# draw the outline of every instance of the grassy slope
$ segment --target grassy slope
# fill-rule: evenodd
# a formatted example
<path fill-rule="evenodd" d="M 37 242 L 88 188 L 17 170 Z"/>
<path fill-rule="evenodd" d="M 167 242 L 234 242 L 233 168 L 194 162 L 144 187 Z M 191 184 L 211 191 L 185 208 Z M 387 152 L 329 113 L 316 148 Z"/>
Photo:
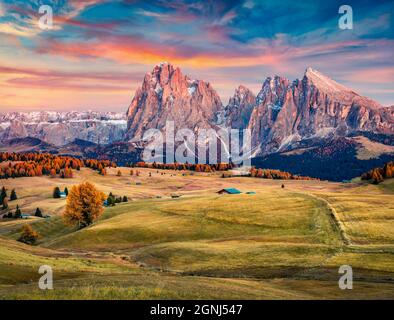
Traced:
<path fill-rule="evenodd" d="M 231 278 L 217 278 L 198 276 L 182 276 L 171 273 L 155 272 L 142 268 L 138 268 L 131 262 L 117 255 L 89 255 L 82 256 L 70 255 L 52 250 L 35 247 L 30 247 L 2 238 L 0 250 L 0 299 L 175 299 L 296 299 L 347 298 L 351 299 L 366 298 L 388 298 L 392 292 L 392 285 L 383 283 L 359 283 L 352 292 L 339 290 L 336 281 L 323 281 L 307 279 L 269 279 L 262 281 L 253 279 Z M 41 264 L 51 265 L 54 270 L 54 290 L 43 291 L 38 289 L 37 282 L 40 276 L 37 271 Z"/>
<path fill-rule="evenodd" d="M 63 247 L 78 249 L 120 249 L 147 244 L 163 243 L 163 242 L 244 238 L 258 238 L 262 241 L 275 242 L 295 242 L 340 244 L 338 235 L 331 225 L 326 208 L 315 199 L 289 192 L 279 192 L 275 194 L 264 194 L 254 195 L 186 197 L 174 200 L 148 200 L 135 202 L 108 209 L 106 214 L 101 221 L 89 228 L 60 238 L 50 246 L 59 248 Z"/>
<path fill-rule="evenodd" d="M 394 192 L 393 187 L 394 183 L 393 178 L 384 182 L 384 184 L 378 186 L 370 185 L 362 185 L 343 192 L 337 192 L 335 193 L 327 192 L 322 195 L 336 210 L 345 227 L 347 233 L 354 244 L 365 244 L 363 245 L 373 244 L 384 245 L 394 247 Z"/>
<path fill-rule="evenodd" d="M 123 177 L 115 177 L 114 171 L 107 178 L 83 169 L 72 181 L 39 177 L 48 181 L 15 179 L 6 187 L 16 187 L 23 208 L 41 203 L 54 215 L 51 219 L 0 222 L 0 235 L 16 240 L 22 223 L 32 223 L 42 236 L 39 247 L 27 247 L 1 238 L 0 261 L 0 287 L 0 296 L 18 298 L 28 297 L 37 298 L 212 298 L 380 298 L 393 297 L 393 284 L 389 280 L 394 271 L 393 211 L 391 183 L 385 182 L 384 186 L 376 186 L 352 184 L 345 185 L 311 181 L 285 181 L 286 189 L 280 189 L 281 182 L 246 178 L 221 179 L 214 175 L 172 176 L 169 172 L 165 177 L 151 170 L 153 177 L 149 178 L 146 170 L 139 178 L 126 176 L 128 169 L 123 169 Z M 50 196 L 53 185 L 76 183 L 88 177 L 104 192 L 118 190 L 136 201 L 106 209 L 105 215 L 95 225 L 80 231 L 65 226 L 58 214 L 64 204 L 64 200 L 51 201 Z M 37 266 L 42 263 L 54 265 L 59 276 L 56 281 L 58 289 L 48 293 L 42 293 L 30 279 L 38 279 Z M 351 296 L 337 288 L 338 268 L 342 263 L 354 266 L 359 281 Z M 326 203 L 318 198 L 325 199 L 335 208 L 352 242 L 352 246 L 345 246 L 333 221 Z M 225 186 L 234 186 L 244 190 L 255 190 L 257 195 L 217 196 L 212 192 Z M 181 199 L 169 199 L 169 195 L 175 191 L 184 195 Z M 36 193 L 36 183 L 40 183 L 43 189 Z M 26 295 L 27 287 L 34 296 Z M 141 186 L 134 185 L 137 180 L 142 182 Z M 154 199 L 158 194 L 164 199 Z"/>

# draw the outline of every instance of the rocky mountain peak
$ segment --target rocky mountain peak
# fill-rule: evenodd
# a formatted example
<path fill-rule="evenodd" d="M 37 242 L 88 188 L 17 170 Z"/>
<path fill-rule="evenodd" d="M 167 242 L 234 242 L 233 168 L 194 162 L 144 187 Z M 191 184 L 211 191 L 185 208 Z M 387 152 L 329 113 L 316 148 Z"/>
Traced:
<path fill-rule="evenodd" d="M 290 81 L 285 78 L 276 75 L 272 77 L 267 77 L 264 82 L 262 88 L 257 96 L 256 100 L 257 104 L 265 104 L 269 103 L 276 104 L 280 104 L 283 102 L 284 96 L 289 85 Z"/>
<path fill-rule="evenodd" d="M 228 104 L 224 110 L 224 118 L 226 119 L 225 123 L 226 127 L 230 127 L 234 129 L 243 129 L 247 127 L 250 117 L 252 110 L 256 103 L 256 97 L 252 91 L 246 87 L 241 85 L 235 89 L 234 95 L 230 98 Z"/>
<path fill-rule="evenodd" d="M 153 68 L 152 72 L 146 74 L 144 78 L 142 86 L 137 90 L 128 110 L 128 138 L 136 140 L 141 139 L 145 130 L 153 128 L 158 129 L 164 128 L 167 121 L 173 121 L 176 128 L 188 128 L 192 129 L 203 128 L 210 128 L 210 122 L 214 121 L 216 113 L 222 109 L 221 100 L 216 92 L 209 83 L 199 80 L 194 80 L 184 75 L 178 67 L 175 67 L 169 63 L 163 62 Z"/>
<path fill-rule="evenodd" d="M 242 85 L 239 85 L 239 87 L 235 89 L 234 94 L 229 100 L 229 105 L 239 105 L 239 104 L 244 102 L 253 103 L 255 102 L 255 96 L 251 90 L 246 87 Z"/>
<path fill-rule="evenodd" d="M 357 95 L 355 92 L 345 86 L 338 83 L 322 73 L 310 67 L 308 67 L 305 72 L 304 79 L 308 80 L 310 84 L 312 84 L 316 87 L 326 92 L 337 93 L 347 93 L 355 95 Z"/>
<path fill-rule="evenodd" d="M 357 93 L 351 89 L 335 81 L 329 77 L 318 71 L 310 67 L 308 67 L 305 72 L 304 79 L 303 77 L 302 83 L 304 86 L 303 91 L 315 92 L 315 94 L 317 90 L 321 95 L 325 95 L 329 100 L 333 102 L 337 102 L 346 105 L 353 105 L 369 109 L 378 109 L 383 107 L 382 105 L 371 99 L 362 96 Z"/>

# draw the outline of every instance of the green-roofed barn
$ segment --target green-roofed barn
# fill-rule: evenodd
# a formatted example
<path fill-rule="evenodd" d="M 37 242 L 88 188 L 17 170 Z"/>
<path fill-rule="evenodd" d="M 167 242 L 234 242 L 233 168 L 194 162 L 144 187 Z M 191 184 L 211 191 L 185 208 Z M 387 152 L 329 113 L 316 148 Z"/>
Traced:
<path fill-rule="evenodd" d="M 216 193 L 223 194 L 241 194 L 241 191 L 235 188 L 225 188 L 220 190 Z"/>

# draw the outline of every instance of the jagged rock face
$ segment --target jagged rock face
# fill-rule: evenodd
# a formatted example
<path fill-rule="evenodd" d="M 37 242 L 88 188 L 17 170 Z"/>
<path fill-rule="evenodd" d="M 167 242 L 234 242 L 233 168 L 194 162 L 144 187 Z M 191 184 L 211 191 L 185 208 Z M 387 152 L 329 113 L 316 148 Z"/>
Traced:
<path fill-rule="evenodd" d="M 356 131 L 366 131 L 375 133 L 394 134 L 393 108 L 385 108 L 373 100 L 363 97 L 315 70 L 308 68 L 302 79 L 291 82 L 285 78 L 277 76 L 267 78 L 264 82 L 261 90 L 256 97 L 250 90 L 243 86 L 239 86 L 227 106 L 223 107 L 218 96 L 211 86 L 203 81 L 191 80 L 182 74 L 180 70 L 167 63 L 163 63 L 155 67 L 151 73 L 146 74 L 142 86 L 137 91 L 128 111 L 128 139 L 139 141 L 145 131 L 151 128 L 163 129 L 167 121 L 174 121 L 175 129 L 186 128 L 196 131 L 200 128 L 222 128 L 251 129 L 253 154 L 268 154 L 297 146 L 298 142 L 310 139 L 314 141 L 330 137 L 345 136 Z"/>
<path fill-rule="evenodd" d="M 123 140 L 126 129 L 126 120 L 124 114 L 88 112 L 66 112 L 62 113 L 54 112 L 34 112 L 30 113 L 12 113 L 0 115 L 0 143 L 10 139 L 30 137 L 39 139 L 45 142 L 58 146 L 62 146 L 79 139 L 101 144 L 108 144 L 116 141 Z"/>
<path fill-rule="evenodd" d="M 256 103 L 256 96 L 247 88 L 241 85 L 235 90 L 234 96 L 229 99 L 228 105 L 224 109 L 225 126 L 230 127 L 234 129 L 239 129 L 241 130 L 247 128 L 249 123 L 251 114 Z"/>
<path fill-rule="evenodd" d="M 273 132 L 271 130 L 275 123 L 279 123 L 277 118 L 281 111 L 282 106 L 288 97 L 287 90 L 289 83 L 288 79 L 276 76 L 274 78 L 268 77 L 264 82 L 261 90 L 257 96 L 256 101 L 256 107 L 253 109 L 248 126 L 251 131 L 252 141 L 252 149 L 257 149 L 263 141 L 271 141 Z"/>
<path fill-rule="evenodd" d="M 145 131 L 152 128 L 157 129 L 162 129 L 166 126 L 166 121 L 174 121 L 175 130 L 186 128 L 196 131 L 202 128 L 209 129 L 215 121 L 215 116 L 218 111 L 222 109 L 222 104 L 218 95 L 209 83 L 199 80 L 193 80 L 183 75 L 179 68 L 174 68 L 171 64 L 163 63 L 154 68 L 152 72 L 145 75 L 142 87 L 137 90 L 129 108 L 127 113 L 128 119 L 128 139 L 133 140 L 138 140 L 142 138 Z"/>
<path fill-rule="evenodd" d="M 26 127 L 25 127 L 23 122 L 17 120 L 13 120 L 12 122 L 11 120 L 9 127 L 6 128 L 3 132 L 3 138 L 6 139 L 18 138 L 27 136 L 27 132 Z"/>
<path fill-rule="evenodd" d="M 279 77 L 267 78 L 256 100 L 256 106 L 253 110 L 248 127 L 252 133 L 252 147 L 264 154 L 280 151 L 304 139 L 323 138 L 333 135 L 338 136 L 344 136 L 355 131 L 369 131 L 377 133 L 394 134 L 394 125 L 393 108 L 385 108 L 374 101 L 359 95 L 346 87 L 339 84 L 315 70 L 308 68 L 302 80 L 297 80 L 290 84 L 287 80 Z"/>

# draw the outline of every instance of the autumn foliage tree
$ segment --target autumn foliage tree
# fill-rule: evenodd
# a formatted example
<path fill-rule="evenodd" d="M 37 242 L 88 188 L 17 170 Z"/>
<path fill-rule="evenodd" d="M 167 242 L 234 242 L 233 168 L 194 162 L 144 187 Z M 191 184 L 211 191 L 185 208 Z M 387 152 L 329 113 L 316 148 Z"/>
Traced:
<path fill-rule="evenodd" d="M 29 224 L 25 224 L 27 225 L 24 225 L 21 231 L 21 234 L 18 240 L 19 241 L 28 244 L 32 245 L 35 244 L 39 236 L 39 234 L 35 231 L 33 229 L 31 225 Z"/>
<path fill-rule="evenodd" d="M 94 185 L 89 182 L 84 182 L 80 184 L 72 187 L 67 198 L 66 208 L 64 213 L 64 217 L 67 222 L 71 224 L 78 225 L 79 228 L 83 228 L 92 224 L 103 212 L 103 202 L 105 199 L 105 195 L 97 189 Z"/>
<path fill-rule="evenodd" d="M 363 174 L 361 177 L 362 180 L 371 180 L 373 184 L 378 184 L 383 181 L 384 181 L 384 179 L 394 178 L 394 162 L 392 161 L 387 163 L 381 168 L 379 167 L 371 170 Z"/>

